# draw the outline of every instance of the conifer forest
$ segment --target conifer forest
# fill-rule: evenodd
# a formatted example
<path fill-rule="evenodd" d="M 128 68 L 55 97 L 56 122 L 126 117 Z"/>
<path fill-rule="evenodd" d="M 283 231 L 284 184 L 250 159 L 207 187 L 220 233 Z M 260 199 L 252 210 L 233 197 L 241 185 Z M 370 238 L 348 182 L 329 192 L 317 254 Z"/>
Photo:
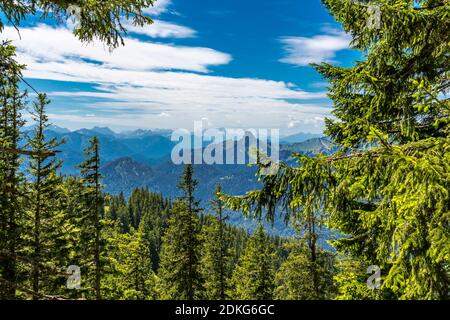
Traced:
<path fill-rule="evenodd" d="M 27 50 L 18 48 L 8 32 L 19 34 L 27 41 L 27 21 L 54 21 L 44 30 L 50 30 L 73 14 L 74 5 L 80 18 L 71 33 L 73 52 L 99 42 L 111 57 L 139 41 L 127 36 L 127 31 L 149 27 L 164 27 L 157 10 L 159 0 L 24 0 L 18 1 L 2 0 L 0 9 L 0 300 L 446 300 L 450 299 L 450 64 L 450 0 L 329 0 L 315 1 L 342 29 L 356 58 L 349 64 L 338 63 L 333 56 L 323 61 L 307 60 L 309 73 L 327 84 L 325 89 L 331 112 L 324 120 L 323 136 L 329 141 L 330 152 L 303 152 L 287 146 L 279 162 L 259 161 L 254 165 L 244 165 L 232 186 L 225 175 L 207 165 L 181 164 L 175 174 L 167 166 L 148 164 L 148 176 L 157 175 L 150 183 L 138 183 L 147 173 L 147 166 L 122 162 L 121 177 L 128 177 L 126 189 L 115 176 L 118 166 L 104 166 L 112 160 L 103 156 L 114 148 L 103 135 L 91 134 L 82 145 L 54 132 L 55 119 L 61 119 L 65 109 L 42 82 L 35 81 L 28 65 L 37 62 L 24 56 Z M 230 192 L 253 178 L 254 184 L 244 192 Z M 124 95 L 138 95 L 140 86 L 132 83 Z M 70 152 L 82 155 L 72 162 L 63 151 L 71 143 Z M 373 5 L 377 5 L 381 19 L 370 22 Z M 256 89 L 250 84 L 239 86 L 251 97 Z M 76 89 L 65 99 L 77 104 Z M 218 90 L 210 78 L 202 86 Z M 273 225 L 290 232 L 273 232 Z M 188 99 L 180 88 L 179 100 Z M 188 32 L 180 27 L 169 32 Z M 133 61 L 137 68 L 146 61 Z M 170 85 L 153 80 L 162 88 Z M 110 90 L 103 84 L 104 96 Z M 167 178 L 176 175 L 176 182 Z M 269 98 L 258 101 L 264 105 Z"/>

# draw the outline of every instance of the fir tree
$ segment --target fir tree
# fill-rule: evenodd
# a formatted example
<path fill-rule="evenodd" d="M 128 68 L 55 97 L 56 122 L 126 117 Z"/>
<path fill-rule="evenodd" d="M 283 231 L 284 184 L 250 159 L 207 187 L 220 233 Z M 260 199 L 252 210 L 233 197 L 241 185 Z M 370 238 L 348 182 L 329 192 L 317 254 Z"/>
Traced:
<path fill-rule="evenodd" d="M 121 232 L 126 233 L 130 231 L 134 223 L 135 217 L 140 217 L 138 226 L 143 230 L 147 242 L 149 247 L 154 272 L 158 270 L 159 266 L 162 237 L 167 227 L 167 221 L 171 207 L 171 203 L 160 194 L 151 192 L 147 189 L 138 188 L 133 190 L 131 197 L 126 201 L 123 193 L 110 197 L 108 204 L 108 216 L 112 221 L 117 221 Z"/>
<path fill-rule="evenodd" d="M 384 276 L 383 289 L 390 290 L 398 297 L 404 299 L 448 299 L 450 280 L 448 271 L 450 247 L 449 204 L 450 179 L 449 144 L 450 102 L 445 94 L 449 88 L 449 4 L 447 0 L 419 1 L 402 0 L 392 1 L 372 1 L 372 5 L 377 4 L 382 17 L 379 26 L 373 28 L 367 22 L 371 17 L 367 7 L 352 0 L 324 0 L 325 5 L 353 38 L 352 47 L 364 53 L 364 60 L 358 61 L 351 67 L 338 67 L 325 63 L 315 67 L 330 83 L 330 96 L 333 101 L 333 120 L 326 119 L 326 133 L 340 149 L 332 158 L 322 155 L 310 158 L 296 154 L 298 166 L 294 168 L 281 164 L 277 174 L 262 177 L 264 187 L 243 197 L 223 197 L 231 208 L 260 216 L 266 210 L 268 219 L 273 220 L 278 203 L 284 207 L 288 217 L 299 210 L 307 214 L 313 209 L 325 212 L 327 227 L 339 230 L 343 237 L 333 243 L 340 253 L 361 259 L 370 265 L 379 265 Z"/>
<path fill-rule="evenodd" d="M 133 300 L 152 300 L 157 298 L 156 289 L 157 278 L 152 269 L 152 264 L 150 258 L 149 245 L 146 243 L 145 234 L 142 229 L 137 231 L 133 229 L 128 233 L 119 233 L 116 229 L 112 228 L 107 233 L 107 250 L 108 254 L 107 273 L 103 280 L 103 288 L 106 298 L 110 299 Z"/>
<path fill-rule="evenodd" d="M 200 230 L 198 201 L 194 197 L 194 193 L 197 182 L 193 177 L 193 169 L 191 165 L 187 165 L 179 184 L 179 188 L 184 194 L 174 203 L 168 224 L 168 228 L 163 238 L 159 276 L 161 279 L 161 298 L 168 299 L 194 300 L 202 297 L 202 282 L 200 270 Z"/>
<path fill-rule="evenodd" d="M 232 282 L 233 287 L 230 291 L 231 298 L 238 300 L 269 300 L 273 299 L 274 289 L 274 280 L 275 270 L 274 265 L 275 257 L 275 253 L 273 245 L 265 233 L 262 225 L 260 224 L 253 235 L 249 240 L 243 253 L 233 273 Z"/>
<path fill-rule="evenodd" d="M 23 218 L 22 204 L 23 200 L 23 175 L 19 172 L 20 160 L 19 140 L 21 136 L 20 130 L 24 123 L 21 117 L 21 111 L 24 107 L 27 93 L 20 93 L 19 84 L 22 67 L 14 60 L 15 48 L 6 43 L 1 43 L 0 48 L 0 169 L 0 297 L 4 299 L 15 299 L 17 287 L 19 280 L 17 254 L 20 246 L 19 242 Z"/>
<path fill-rule="evenodd" d="M 276 274 L 275 281 L 276 285 L 275 294 L 275 299 L 286 300 L 324 300 L 333 298 L 334 294 L 334 289 L 333 276 L 335 272 L 334 261 L 333 255 L 322 249 L 317 248 L 316 255 L 316 259 L 312 262 L 309 246 L 302 240 L 295 240 L 286 245 L 290 252 L 287 258 L 281 265 Z"/>
<path fill-rule="evenodd" d="M 109 208 L 107 216 L 110 219 L 114 221 L 119 220 L 122 215 L 125 215 L 126 209 L 126 202 L 125 197 L 123 192 L 121 192 L 116 196 L 114 196 L 110 197 L 110 201 L 108 203 Z M 123 223 L 121 220 L 121 227 L 124 228 L 123 225 L 122 227 Z"/>
<path fill-rule="evenodd" d="M 29 140 L 28 144 L 33 154 L 29 162 L 29 173 L 32 177 L 29 186 L 28 199 L 29 209 L 27 210 L 28 218 L 31 218 L 31 224 L 28 228 L 31 251 L 31 258 L 33 262 L 31 275 L 33 292 L 37 294 L 32 297 L 38 300 L 42 287 L 42 280 L 50 278 L 47 273 L 42 274 L 41 269 L 41 265 L 50 263 L 52 259 L 52 253 L 58 252 L 62 244 L 56 240 L 60 237 L 60 227 L 58 219 L 61 219 L 61 214 L 58 207 L 58 201 L 60 190 L 61 179 L 57 176 L 57 171 L 61 166 L 61 162 L 55 159 L 51 154 L 61 143 L 54 139 L 46 139 L 45 130 L 49 127 L 48 119 L 45 113 L 45 107 L 49 102 L 45 95 L 39 95 L 37 102 L 34 103 L 34 108 L 33 119 L 37 124 L 33 137 Z"/>
<path fill-rule="evenodd" d="M 205 297 L 210 300 L 225 300 L 227 297 L 227 293 L 229 285 L 231 257 L 229 252 L 230 240 L 230 236 L 225 224 L 227 218 L 224 214 L 223 202 L 217 198 L 221 191 L 221 185 L 216 186 L 216 198 L 212 202 L 214 208 L 216 212 L 216 216 L 208 221 L 204 229 L 204 238 L 202 262 L 202 272 L 204 281 Z"/>
<path fill-rule="evenodd" d="M 103 200 L 102 191 L 100 168 L 100 149 L 98 137 L 93 137 L 90 142 L 90 146 L 85 151 L 87 159 L 80 165 L 81 173 L 85 188 L 83 197 L 85 208 L 83 226 L 85 229 L 85 233 L 83 236 L 83 241 L 86 241 L 87 256 L 92 257 L 94 278 L 93 285 L 95 292 L 95 296 L 97 300 L 101 299 L 102 256 L 103 242 L 101 238 L 104 198 Z"/>
<path fill-rule="evenodd" d="M 162 238 L 164 233 L 167 228 L 168 220 L 171 209 L 171 204 L 169 200 L 163 198 L 161 194 L 152 193 L 147 190 L 145 190 L 147 200 L 147 204 L 143 213 L 142 214 L 142 218 L 140 225 L 145 235 L 146 240 L 149 245 L 149 249 L 153 268 L 155 272 L 158 270 L 160 262 L 160 255 L 162 243 Z"/>

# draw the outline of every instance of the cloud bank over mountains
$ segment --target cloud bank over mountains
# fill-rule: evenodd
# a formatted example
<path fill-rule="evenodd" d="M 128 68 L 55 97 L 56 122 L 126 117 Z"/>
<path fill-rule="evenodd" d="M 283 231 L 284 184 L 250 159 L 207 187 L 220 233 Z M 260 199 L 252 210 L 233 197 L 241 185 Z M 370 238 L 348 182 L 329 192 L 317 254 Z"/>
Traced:
<path fill-rule="evenodd" d="M 215 73 L 216 68 L 233 63 L 233 54 L 204 46 L 190 46 L 158 41 L 163 38 L 178 39 L 199 37 L 197 30 L 174 23 L 156 19 L 154 24 L 140 28 L 124 23 L 130 32 L 125 38 L 126 45 L 111 52 L 102 43 L 95 41 L 89 44 L 81 44 L 66 26 L 53 26 L 42 24 L 23 27 L 20 31 L 21 39 L 13 27 L 6 27 L 0 38 L 13 40 L 18 50 L 18 60 L 28 66 L 24 74 L 27 78 L 71 83 L 90 84 L 93 90 L 60 90 L 48 92 L 51 99 L 71 98 L 78 102 L 69 110 L 61 110 L 52 113 L 52 120 L 72 128 L 79 127 L 83 124 L 106 125 L 119 129 L 134 128 L 182 128 L 191 129 L 195 121 L 205 118 L 213 125 L 218 127 L 279 128 L 293 131 L 299 129 L 318 132 L 322 130 L 324 118 L 329 115 L 330 109 L 326 97 L 325 89 L 308 92 L 291 83 L 251 77 L 230 77 Z M 288 55 L 280 61 L 291 64 L 304 65 L 312 62 L 331 61 L 337 51 L 345 49 L 350 39 L 345 34 L 336 33 L 311 37 L 286 37 L 281 40 Z M 154 17 L 170 14 L 170 0 L 159 0 L 154 8 L 149 8 L 146 12 Z"/>

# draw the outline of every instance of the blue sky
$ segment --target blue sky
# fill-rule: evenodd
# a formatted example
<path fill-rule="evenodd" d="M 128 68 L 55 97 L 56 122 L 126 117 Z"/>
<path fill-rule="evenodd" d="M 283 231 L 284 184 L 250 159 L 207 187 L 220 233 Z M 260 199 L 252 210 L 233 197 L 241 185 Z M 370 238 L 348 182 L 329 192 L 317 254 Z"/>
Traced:
<path fill-rule="evenodd" d="M 29 66 L 24 75 L 38 91 L 47 92 L 52 102 L 49 111 L 51 119 L 55 124 L 73 129 L 97 126 L 108 126 L 118 131 L 139 128 L 192 129 L 194 121 L 207 121 L 211 127 L 268 128 L 279 128 L 283 135 L 299 132 L 322 132 L 324 118 L 329 115 L 331 103 L 326 96 L 326 84 L 308 63 L 326 61 L 345 66 L 360 57 L 358 53 L 349 49 L 350 37 L 344 33 L 319 0 L 231 0 L 223 1 L 201 0 L 159 0 L 154 8 L 148 8 L 147 13 L 155 19 L 155 24 L 141 28 L 130 27 L 125 46 L 110 53 L 101 43 L 81 44 L 71 33 L 71 21 L 56 26 L 52 21 L 27 20 L 21 27 L 21 41 L 12 27 L 7 27 L 0 37 L 15 40 L 19 60 Z"/>

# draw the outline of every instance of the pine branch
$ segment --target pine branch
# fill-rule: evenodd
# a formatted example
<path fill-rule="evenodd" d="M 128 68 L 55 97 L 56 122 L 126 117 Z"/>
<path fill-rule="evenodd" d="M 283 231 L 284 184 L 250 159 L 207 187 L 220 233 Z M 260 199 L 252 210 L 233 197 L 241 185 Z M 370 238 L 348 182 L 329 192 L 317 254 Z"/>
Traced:
<path fill-rule="evenodd" d="M 438 5 L 423 7 L 418 7 L 412 8 L 417 11 L 432 10 L 444 7 L 448 7 L 448 5 L 446 4 L 442 4 Z"/>
<path fill-rule="evenodd" d="M 336 161 L 352 159 L 357 158 L 362 158 L 370 154 L 370 155 L 374 157 L 378 157 L 379 155 L 379 153 L 377 152 L 373 153 L 365 152 L 357 152 L 359 153 L 355 153 L 343 156 L 335 157 L 330 157 L 325 159 L 325 162 L 329 162 L 328 163 L 332 162 L 336 162 Z"/>
<path fill-rule="evenodd" d="M 342 156 L 335 156 L 327 158 L 325 158 L 325 162 L 329 163 L 338 161 L 358 158 L 362 158 L 366 156 L 370 156 L 376 158 L 380 156 L 381 156 L 383 150 L 388 150 L 392 147 L 390 145 L 386 146 L 386 147 L 374 152 L 375 151 L 358 152 Z M 416 142 L 417 143 L 412 143 L 408 145 L 404 145 L 402 149 L 404 151 L 419 150 L 423 151 L 431 148 L 435 145 L 434 144 L 424 145 L 421 144 Z"/>

